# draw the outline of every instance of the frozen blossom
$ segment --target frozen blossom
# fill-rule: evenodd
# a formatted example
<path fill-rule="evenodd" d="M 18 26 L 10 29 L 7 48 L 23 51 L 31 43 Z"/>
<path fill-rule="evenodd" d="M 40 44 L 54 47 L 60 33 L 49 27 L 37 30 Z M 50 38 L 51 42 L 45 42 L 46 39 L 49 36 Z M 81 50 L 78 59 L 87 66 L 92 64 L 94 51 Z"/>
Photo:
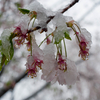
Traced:
<path fill-rule="evenodd" d="M 26 66 L 26 72 L 28 72 L 28 76 L 31 76 L 33 78 L 33 77 L 36 77 L 37 68 L 36 65 L 34 64 L 34 59 L 33 59 L 33 56 L 28 56 L 27 63 L 25 65 Z M 34 65 L 35 65 L 35 66 Z"/>
<path fill-rule="evenodd" d="M 58 68 L 56 74 L 56 81 L 58 81 L 58 83 L 62 85 L 64 84 L 67 85 L 65 84 L 70 85 L 75 84 L 75 83 L 77 80 L 78 74 L 77 69 L 74 62 L 68 59 L 62 59 L 65 60 L 64 62 L 60 64 L 61 68 L 59 68 L 59 62 L 58 64 Z M 62 64 L 62 65 L 61 66 L 61 64 Z"/>
<path fill-rule="evenodd" d="M 42 70 L 43 76 L 42 74 L 42 79 L 47 80 L 45 81 L 50 82 L 54 80 L 55 78 L 55 76 L 56 70 L 55 70 L 57 66 L 57 64 L 54 53 L 55 51 L 54 43 L 53 45 L 52 43 L 48 45 L 44 48 L 43 52 L 44 50 L 44 59 L 43 60 L 44 64 L 42 66 Z"/>
<path fill-rule="evenodd" d="M 87 59 L 89 54 L 89 50 L 91 46 L 91 35 L 90 34 L 86 29 L 82 28 L 81 31 L 81 33 L 79 34 L 77 34 L 79 38 L 79 48 L 80 46 L 79 56 L 81 56 L 83 60 Z"/>
<path fill-rule="evenodd" d="M 65 84 L 70 85 L 74 84 L 77 80 L 78 74 L 77 69 L 74 62 L 69 60 L 70 59 L 66 59 L 64 56 L 64 58 L 60 55 L 62 54 L 58 54 L 58 58 L 57 60 L 55 59 L 54 50 L 54 45 L 52 44 L 50 44 L 46 46 L 44 50 L 44 52 L 45 52 L 43 61 L 44 63 L 42 66 L 42 73 L 43 71 L 42 79 L 46 80 L 48 82 L 53 82 L 53 83 L 58 81 L 58 83 L 62 85 Z M 51 49 L 52 47 L 52 51 Z"/>
<path fill-rule="evenodd" d="M 24 15 L 21 18 L 20 22 L 18 23 L 18 25 L 15 26 L 16 29 L 15 29 L 15 31 L 14 31 L 16 34 L 22 34 L 25 35 L 27 33 L 28 27 L 29 26 L 30 18 L 28 15 Z M 17 31 L 17 29 L 19 30 Z M 20 30 L 20 31 L 19 31 Z M 19 33 L 20 32 L 20 33 Z"/>
<path fill-rule="evenodd" d="M 22 16 L 21 21 L 17 24 L 19 25 L 15 26 L 15 30 L 12 32 L 14 33 L 16 37 L 15 42 L 16 42 L 16 46 L 18 46 L 18 47 L 25 42 L 25 40 L 27 36 L 28 27 L 30 20 L 30 19 L 27 15 L 23 15 L 25 16 Z"/>
<path fill-rule="evenodd" d="M 67 26 L 72 28 L 76 35 L 77 41 L 78 44 L 80 48 L 79 55 L 79 57 L 80 55 L 83 60 L 84 60 L 88 59 L 89 51 L 89 50 L 91 46 L 91 42 L 92 44 L 91 39 L 91 35 L 85 28 L 81 28 L 79 24 L 73 20 L 72 20 L 68 22 L 67 21 Z"/>
<path fill-rule="evenodd" d="M 28 76 L 29 74 L 32 78 L 35 77 L 36 77 L 36 73 L 38 70 L 39 67 L 41 70 L 41 67 L 43 63 L 43 52 L 42 51 L 38 46 L 35 41 L 35 38 L 33 36 L 35 35 L 32 35 L 33 39 L 32 40 L 32 45 L 33 47 L 31 53 L 32 51 L 32 55 L 29 55 L 27 61 L 26 65 L 26 69 L 28 73 Z M 37 67 L 38 67 L 38 68 L 37 69 Z"/>

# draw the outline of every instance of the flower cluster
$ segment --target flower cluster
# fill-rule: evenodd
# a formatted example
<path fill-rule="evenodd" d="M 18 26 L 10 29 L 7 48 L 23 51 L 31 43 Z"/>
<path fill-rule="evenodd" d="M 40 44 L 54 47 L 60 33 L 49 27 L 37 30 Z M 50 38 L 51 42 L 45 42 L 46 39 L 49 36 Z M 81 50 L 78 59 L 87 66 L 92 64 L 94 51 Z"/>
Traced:
<path fill-rule="evenodd" d="M 67 21 L 67 26 L 72 28 L 74 31 L 77 38 L 79 47 L 80 47 L 79 56 L 81 56 L 83 60 L 84 60 L 88 59 L 89 51 L 89 50 L 91 46 L 91 42 L 92 44 L 91 39 L 91 35 L 85 28 L 81 28 L 78 24 L 79 23 L 77 23 L 73 20 L 68 22 Z"/>
<path fill-rule="evenodd" d="M 60 54 L 57 55 L 57 59 L 55 59 L 54 52 L 54 50 L 53 49 L 51 50 L 50 48 L 54 48 L 54 44 L 49 44 L 46 48 L 45 46 L 44 53 L 45 51 L 44 60 L 43 59 L 44 63 L 42 67 L 42 73 L 43 71 L 42 79 L 46 80 L 48 82 L 53 82 L 53 83 L 57 81 L 58 81 L 58 83 L 62 85 L 65 84 L 70 85 L 75 83 L 77 79 L 78 75 L 77 69 L 74 62 L 70 60 L 65 57 L 64 57 Z"/>
<path fill-rule="evenodd" d="M 51 13 L 55 16 L 47 16 L 52 14 L 47 14 L 49 13 L 40 3 L 36 1 L 35 1 L 32 3 L 24 9 L 19 8 L 21 9 L 19 10 L 24 14 L 21 18 L 20 22 L 16 26 L 12 32 L 9 31 L 9 35 L 7 35 L 7 31 L 4 31 L 2 36 L 1 34 L 1 39 L 0 43 L 2 43 L 1 48 L 2 59 L 1 61 L 4 65 L 4 62 L 8 62 L 4 59 L 7 59 L 8 55 L 10 55 L 9 57 L 10 61 L 13 56 L 13 55 L 12 51 L 13 47 L 12 39 L 15 38 L 15 44 L 19 47 L 24 44 L 26 44 L 27 47 L 29 52 L 30 52 L 30 55 L 28 55 L 27 61 L 25 65 L 26 67 L 26 72 L 29 74 L 27 75 L 32 77 L 32 78 L 37 76 L 37 72 L 40 70 L 42 70 L 42 74 L 41 78 L 47 81 L 48 82 L 53 82 L 53 83 L 57 82 L 62 85 L 64 84 L 71 85 L 75 83 L 77 81 L 78 77 L 78 72 L 76 66 L 74 62 L 68 59 L 67 55 L 66 44 L 66 39 L 69 40 L 71 40 L 70 33 L 68 30 L 69 27 L 74 31 L 77 39 L 77 43 L 78 43 L 80 49 L 79 52 L 79 56 L 81 56 L 83 60 L 86 60 L 87 59 L 89 54 L 89 50 L 91 46 L 91 36 L 89 32 L 85 29 L 80 27 L 71 17 L 67 16 L 65 16 L 61 13 L 55 13 L 53 12 Z M 41 34 L 45 34 L 46 37 L 41 42 L 39 46 L 37 45 L 35 37 L 37 32 Z M 40 49 L 40 47 L 42 44 L 43 42 L 45 45 L 44 50 Z M 8 52 L 4 51 L 6 49 L 4 48 L 9 47 L 9 51 Z M 42 29 L 42 31 L 35 31 L 39 29 Z M 5 39 L 6 41 L 10 44 L 5 43 Z M 3 45 L 2 47 L 3 44 L 7 46 L 5 47 Z M 51 30 L 51 26 L 53 26 L 52 28 Z M 45 43 L 46 40 L 46 45 Z"/>

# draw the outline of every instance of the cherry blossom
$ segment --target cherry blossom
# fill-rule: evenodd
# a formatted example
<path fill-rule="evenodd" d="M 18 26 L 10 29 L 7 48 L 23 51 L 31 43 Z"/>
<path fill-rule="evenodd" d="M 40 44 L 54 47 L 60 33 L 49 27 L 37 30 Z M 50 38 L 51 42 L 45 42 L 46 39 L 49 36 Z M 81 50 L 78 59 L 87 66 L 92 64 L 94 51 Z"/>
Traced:
<path fill-rule="evenodd" d="M 55 70 L 57 66 L 57 64 L 54 53 L 55 51 L 55 49 L 54 44 L 50 43 L 48 46 L 47 44 L 43 51 L 44 53 L 44 57 L 43 62 L 44 62 L 42 66 L 42 73 L 43 73 L 41 78 L 47 81 L 48 82 L 50 82 L 54 80 L 55 78 L 55 76 L 56 70 Z M 52 49 L 51 50 L 51 48 L 52 48 Z"/>
<path fill-rule="evenodd" d="M 26 65 L 25 63 L 26 67 L 26 72 L 28 72 L 28 77 L 29 75 L 33 78 L 34 77 L 36 77 L 36 72 L 38 71 L 37 66 L 38 68 L 39 66 L 40 70 L 43 63 L 43 60 L 39 59 L 37 54 L 31 56 L 30 54 L 28 57 Z"/>
<path fill-rule="evenodd" d="M 66 23 L 68 27 L 71 27 L 75 33 L 77 38 L 78 42 L 77 42 L 80 48 L 79 55 L 80 56 L 81 56 L 83 60 L 86 60 L 87 59 L 89 54 L 89 50 L 91 46 L 91 35 L 85 28 L 81 28 L 80 26 L 76 21 L 72 20 Z"/>
<path fill-rule="evenodd" d="M 26 64 L 26 68 L 28 73 L 28 77 L 29 75 L 33 78 L 34 77 L 36 77 L 36 73 L 38 70 L 39 67 L 41 70 L 41 67 L 43 63 L 43 52 L 38 46 L 36 43 L 35 39 L 34 34 L 31 34 L 32 38 L 32 51 L 30 52 L 32 52 L 30 56 L 28 56 L 27 63 Z"/>
<path fill-rule="evenodd" d="M 36 77 L 37 68 L 35 63 L 34 62 L 33 56 L 28 56 L 27 63 L 25 64 L 26 68 L 26 72 L 28 72 L 28 76 L 29 76 L 33 77 L 31 78 Z"/>
<path fill-rule="evenodd" d="M 57 80 L 59 84 L 64 85 L 62 84 L 67 85 L 65 84 L 70 85 L 75 84 L 75 83 L 77 80 L 78 74 L 77 69 L 74 62 L 66 58 L 67 59 L 64 59 L 60 57 L 60 58 L 62 62 L 59 64 L 59 62 L 58 60 L 58 66 L 56 74 L 56 82 Z M 60 65 L 60 69 L 59 66 L 59 65 Z"/>
<path fill-rule="evenodd" d="M 43 59 L 44 63 L 42 66 L 42 70 L 43 74 L 42 75 L 42 79 L 46 80 L 48 82 L 52 82 L 54 83 L 58 81 L 58 83 L 62 85 L 65 84 L 70 85 L 74 84 L 77 80 L 78 74 L 77 69 L 74 62 L 70 60 L 65 57 L 61 57 L 63 56 L 60 54 L 58 54 L 58 58 L 56 61 L 54 54 L 54 46 L 53 44 L 49 44 L 49 45 L 45 47 L 44 52 L 45 52 L 44 61 Z M 52 50 L 50 49 L 51 47 L 52 49 Z"/>
<path fill-rule="evenodd" d="M 15 26 L 15 30 L 12 32 L 15 34 L 16 38 L 15 41 L 17 46 L 18 45 L 19 46 L 24 43 L 25 40 L 27 36 L 26 33 L 27 35 L 28 26 L 30 19 L 27 15 L 25 15 L 21 17 L 21 21 L 18 23 L 19 24 Z"/>
<path fill-rule="evenodd" d="M 81 29 L 81 33 L 79 34 L 78 35 L 79 41 L 80 39 L 79 45 L 80 49 L 79 54 L 79 56 L 81 56 L 83 60 L 87 59 L 89 54 L 89 50 L 91 46 L 91 36 L 89 32 L 85 29 Z"/>

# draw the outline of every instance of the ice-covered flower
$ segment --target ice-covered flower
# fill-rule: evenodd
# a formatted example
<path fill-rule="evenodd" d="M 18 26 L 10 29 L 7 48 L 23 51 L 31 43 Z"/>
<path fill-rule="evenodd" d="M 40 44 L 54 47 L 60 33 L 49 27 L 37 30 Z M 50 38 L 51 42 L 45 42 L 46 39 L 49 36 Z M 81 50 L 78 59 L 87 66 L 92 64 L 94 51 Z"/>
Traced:
<path fill-rule="evenodd" d="M 53 24 L 55 28 L 55 31 L 53 32 L 56 44 L 57 43 L 59 43 L 64 37 L 64 33 L 68 31 L 67 29 L 65 17 L 60 13 L 57 13 L 52 21 Z"/>
<path fill-rule="evenodd" d="M 55 80 L 59 82 L 58 83 L 62 85 L 64 84 L 67 85 L 65 84 L 70 85 L 75 84 L 75 83 L 77 80 L 78 74 L 77 69 L 74 62 L 66 58 L 62 58 L 61 54 L 58 60 L 58 65 L 56 71 L 56 75 L 54 76 L 56 76 Z"/>
<path fill-rule="evenodd" d="M 28 72 L 28 77 L 29 75 L 33 78 L 34 77 L 36 77 L 36 73 L 38 70 L 38 66 L 41 70 L 42 63 L 43 65 L 43 61 L 44 60 L 40 59 L 39 53 L 37 52 L 33 52 L 35 53 L 31 56 L 28 56 L 27 63 L 25 64 L 26 66 L 26 72 Z M 38 56 L 39 56 L 39 57 L 38 58 Z"/>
<path fill-rule="evenodd" d="M 14 32 L 16 33 L 14 34 L 21 34 L 25 35 L 27 32 L 29 26 L 30 18 L 28 15 L 23 15 L 20 20 L 19 23 L 14 27 L 16 28 Z M 20 30 L 17 30 L 18 29 Z"/>
<path fill-rule="evenodd" d="M 44 64 L 42 66 L 42 70 L 43 74 L 42 75 L 42 79 L 46 80 L 48 82 L 52 82 L 54 83 L 58 81 L 58 83 L 62 85 L 64 84 L 71 85 L 75 83 L 77 79 L 78 75 L 77 69 L 74 62 L 69 60 L 70 59 L 68 59 L 64 57 L 63 58 L 61 54 L 58 54 L 57 60 L 56 58 L 55 60 L 54 50 L 54 46 L 51 42 L 51 44 L 47 45 L 44 50 L 45 54 L 43 55 L 45 55 L 44 58 Z"/>
<path fill-rule="evenodd" d="M 79 56 L 81 56 L 83 60 L 86 60 L 87 59 L 89 54 L 89 50 L 91 46 L 91 35 L 85 28 L 81 28 L 79 24 L 73 20 L 71 21 L 70 21 L 66 23 L 68 27 L 71 27 L 75 33 L 76 35 L 79 47 L 80 47 Z"/>
<path fill-rule="evenodd" d="M 55 53 L 55 51 L 54 47 L 55 49 L 54 44 L 50 43 L 51 44 L 47 45 L 46 46 L 43 51 L 44 51 L 44 57 L 43 62 L 44 62 L 42 66 L 42 73 L 43 73 L 41 78 L 47 81 L 48 82 L 50 82 L 54 80 L 55 78 L 55 76 L 56 70 L 55 70 L 57 66 L 57 62 L 55 58 L 54 51 Z"/>
<path fill-rule="evenodd" d="M 38 72 L 38 68 L 40 68 L 40 70 L 43 63 L 43 52 L 38 46 L 36 43 L 34 34 L 31 33 L 32 41 L 31 41 L 32 43 L 32 47 L 31 56 L 28 56 L 27 63 L 26 64 L 26 68 L 29 76 L 30 74 L 31 77 L 35 77 L 36 75 L 37 70 Z"/>
<path fill-rule="evenodd" d="M 19 46 L 24 43 L 25 40 L 27 36 L 26 33 L 27 35 L 28 26 L 30 19 L 27 15 L 23 15 L 25 16 L 22 16 L 20 22 L 19 21 L 18 25 L 15 26 L 15 30 L 12 32 L 15 34 L 16 38 L 15 41 L 17 46 L 18 45 Z"/>
<path fill-rule="evenodd" d="M 91 46 L 91 37 L 90 33 L 85 29 L 83 28 L 82 27 L 81 32 L 82 33 L 78 34 L 77 35 L 79 39 L 79 48 L 80 46 L 79 56 L 81 56 L 83 60 L 87 59 L 89 54 L 89 50 Z"/>
<path fill-rule="evenodd" d="M 60 53 L 59 55 L 58 53 L 58 62 L 57 60 L 58 64 L 58 69 L 65 71 L 67 70 L 66 58 L 65 60 Z"/>
<path fill-rule="evenodd" d="M 27 63 L 25 64 L 26 68 L 26 72 L 28 72 L 28 76 L 29 76 L 33 77 L 31 78 L 36 77 L 37 68 L 33 58 L 33 56 L 28 56 Z"/>
<path fill-rule="evenodd" d="M 31 78 L 36 77 L 36 72 L 37 74 L 38 68 L 37 67 L 41 68 L 41 66 L 43 62 L 43 60 L 41 60 L 32 56 L 28 56 L 27 63 L 25 64 L 26 66 L 26 72 L 28 72 L 28 76 L 29 76 L 33 77 Z"/>

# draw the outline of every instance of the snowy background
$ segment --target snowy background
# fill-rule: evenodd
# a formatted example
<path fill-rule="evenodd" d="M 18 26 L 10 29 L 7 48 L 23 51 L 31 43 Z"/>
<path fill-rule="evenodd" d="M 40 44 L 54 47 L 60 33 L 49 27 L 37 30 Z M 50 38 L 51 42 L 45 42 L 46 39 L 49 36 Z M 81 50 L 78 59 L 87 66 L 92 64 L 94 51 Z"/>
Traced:
<path fill-rule="evenodd" d="M 1 92 L 5 88 L 7 89 L 11 85 L 13 88 L 6 92 L 5 93 L 0 99 L 1 100 L 100 100 L 100 10 L 99 12 L 100 6 L 100 1 L 98 0 L 80 0 L 79 2 L 63 14 L 65 15 L 73 17 L 74 20 L 78 22 L 81 26 L 85 28 L 91 33 L 92 37 L 92 44 L 90 52 L 89 60 L 85 61 L 83 61 L 77 56 L 78 54 L 78 47 L 76 43 L 75 39 L 73 36 L 73 31 L 71 35 L 72 37 L 72 42 L 67 41 L 68 45 L 68 57 L 73 60 L 76 64 L 79 72 L 80 77 L 80 81 L 77 81 L 75 85 L 71 86 L 64 85 L 62 86 L 57 83 L 53 84 L 49 83 L 47 83 L 41 79 L 40 74 L 41 76 L 41 72 L 38 73 L 38 77 L 33 79 L 26 76 L 25 75 L 25 69 L 26 71 L 25 65 L 26 61 L 26 57 L 28 53 L 29 52 L 25 51 L 25 47 L 23 47 L 19 49 L 15 49 L 15 52 L 13 60 L 6 66 L 5 66 L 3 71 L 1 75 L 0 76 L 0 94 Z M 19 2 L 24 6 L 28 4 L 33 0 L 0 0 L 0 34 L 6 28 L 13 27 L 14 24 L 19 21 L 20 16 L 16 6 L 15 5 L 16 2 Z M 69 0 L 37 0 L 47 9 L 49 9 L 55 11 L 62 9 L 71 2 L 73 1 Z M 42 40 L 37 36 L 37 38 L 38 42 Z M 22 79 L 21 80 L 17 82 L 18 79 Z"/>

